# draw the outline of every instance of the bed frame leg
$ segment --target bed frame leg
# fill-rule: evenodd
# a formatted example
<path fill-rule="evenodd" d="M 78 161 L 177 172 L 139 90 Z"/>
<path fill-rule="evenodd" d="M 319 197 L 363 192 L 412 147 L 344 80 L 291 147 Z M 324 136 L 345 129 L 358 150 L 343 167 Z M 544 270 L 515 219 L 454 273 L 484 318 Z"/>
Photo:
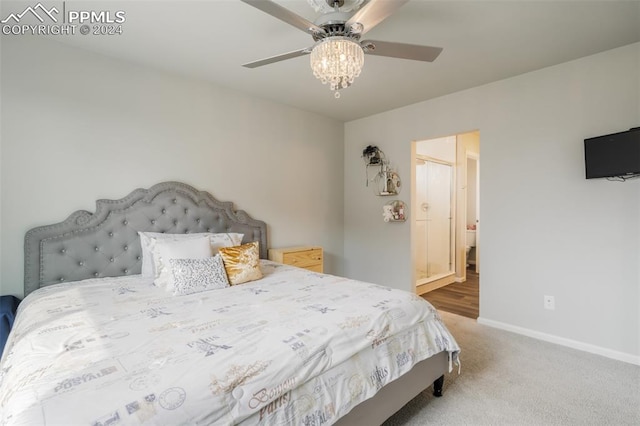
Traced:
<path fill-rule="evenodd" d="M 433 395 L 436 397 L 440 397 L 442 396 L 442 392 L 444 381 L 444 375 L 443 375 L 434 381 L 433 386 Z"/>

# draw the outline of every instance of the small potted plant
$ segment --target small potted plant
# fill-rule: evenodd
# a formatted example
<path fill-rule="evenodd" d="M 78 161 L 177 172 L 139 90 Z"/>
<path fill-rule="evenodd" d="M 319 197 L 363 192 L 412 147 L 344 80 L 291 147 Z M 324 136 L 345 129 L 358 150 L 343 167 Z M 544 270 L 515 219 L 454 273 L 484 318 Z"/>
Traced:
<path fill-rule="evenodd" d="M 381 163 L 382 159 L 381 150 L 377 146 L 369 145 L 364 149 L 361 156 L 365 159 L 365 163 L 369 165 L 377 165 Z"/>

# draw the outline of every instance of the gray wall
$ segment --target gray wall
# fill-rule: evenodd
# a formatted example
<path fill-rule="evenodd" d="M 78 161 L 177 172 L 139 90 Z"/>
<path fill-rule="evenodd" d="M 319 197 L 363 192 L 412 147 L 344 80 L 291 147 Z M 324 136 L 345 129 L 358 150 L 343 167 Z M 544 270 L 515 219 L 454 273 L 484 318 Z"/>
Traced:
<path fill-rule="evenodd" d="M 611 351 L 614 356 L 636 362 L 640 360 L 640 319 L 638 254 L 640 250 L 640 180 L 619 183 L 602 180 L 584 180 L 583 138 L 625 130 L 640 125 L 639 87 L 640 63 L 640 44 L 635 44 L 480 87 L 347 123 L 345 127 L 345 272 L 347 276 L 409 290 L 413 284 L 411 280 L 410 223 L 388 224 L 381 220 L 381 206 L 386 200 L 375 196 L 365 187 L 361 151 L 368 144 L 378 145 L 396 165 L 406 184 L 400 198 L 409 203 L 411 141 L 456 134 L 476 129 L 480 131 L 481 177 L 480 211 L 482 240 L 480 317 L 488 321 L 584 344 Z M 543 295 L 555 295 L 556 311 L 543 310 Z"/>
<path fill-rule="evenodd" d="M 312 244 L 325 247 L 327 272 L 338 273 L 338 262 L 342 257 L 343 217 L 343 123 L 315 114 L 251 97 L 202 82 L 183 78 L 76 49 L 46 39 L 34 37 L 14 37 L 2 41 L 1 108 L 1 228 L 0 294 L 22 294 L 23 272 L 23 237 L 28 228 L 63 220 L 75 209 L 95 210 L 95 200 L 101 198 L 121 198 L 137 187 L 149 187 L 161 181 L 178 180 L 208 191 L 220 200 L 233 201 L 237 207 L 268 223 L 271 247 Z"/>

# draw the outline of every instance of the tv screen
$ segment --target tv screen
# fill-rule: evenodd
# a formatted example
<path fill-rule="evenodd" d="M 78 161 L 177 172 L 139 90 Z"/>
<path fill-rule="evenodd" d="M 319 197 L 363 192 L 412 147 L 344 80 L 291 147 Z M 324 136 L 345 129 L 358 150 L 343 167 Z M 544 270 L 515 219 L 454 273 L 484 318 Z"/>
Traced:
<path fill-rule="evenodd" d="M 584 139 L 586 179 L 594 178 L 634 176 L 640 174 L 640 128 L 635 128 L 628 131 L 586 139 Z"/>

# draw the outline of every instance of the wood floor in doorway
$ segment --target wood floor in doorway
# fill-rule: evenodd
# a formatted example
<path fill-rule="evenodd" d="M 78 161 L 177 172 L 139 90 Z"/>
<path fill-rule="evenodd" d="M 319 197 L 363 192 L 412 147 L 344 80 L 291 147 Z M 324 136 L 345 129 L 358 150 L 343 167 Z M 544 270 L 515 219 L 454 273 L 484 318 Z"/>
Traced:
<path fill-rule="evenodd" d="M 467 281 L 460 283 L 454 283 L 422 295 L 429 302 L 437 309 L 467 317 L 477 319 L 479 315 L 479 275 L 474 272 L 470 267 L 467 271 Z"/>

